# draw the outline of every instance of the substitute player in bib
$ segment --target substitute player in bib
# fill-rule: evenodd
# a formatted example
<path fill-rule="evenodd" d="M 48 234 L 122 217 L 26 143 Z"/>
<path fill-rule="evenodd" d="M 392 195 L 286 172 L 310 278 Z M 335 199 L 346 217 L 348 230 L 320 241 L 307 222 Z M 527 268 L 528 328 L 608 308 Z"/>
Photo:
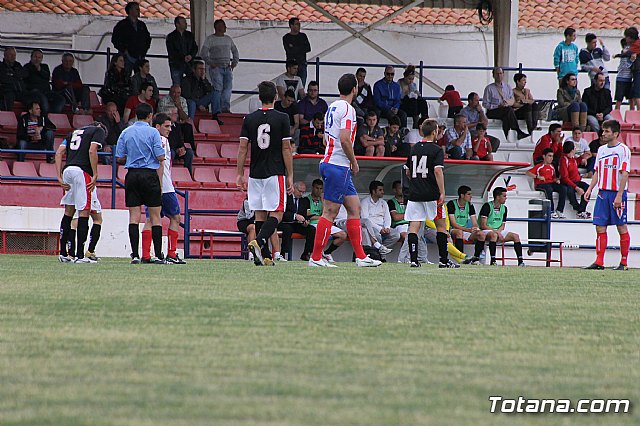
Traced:
<path fill-rule="evenodd" d="M 161 217 L 169 217 L 168 242 L 168 247 L 166 259 L 166 263 L 171 264 L 186 264 L 176 253 L 178 237 L 178 232 L 180 224 L 180 208 L 174 186 L 173 187 L 171 172 L 171 150 L 168 137 L 172 127 L 172 121 L 169 115 L 163 113 L 159 113 L 154 116 L 152 124 L 160 133 L 162 145 L 165 151 L 165 160 L 163 164 L 162 194 Z M 147 220 L 142 231 L 142 263 L 151 263 L 152 224 L 150 220 Z M 147 218 L 149 218 L 149 213 L 147 209 Z"/>
<path fill-rule="evenodd" d="M 459 268 L 459 265 L 449 260 L 447 247 L 448 237 L 446 226 L 446 212 L 444 208 L 445 195 L 444 178 L 443 170 L 444 166 L 444 151 L 437 145 L 438 125 L 435 120 L 425 120 L 421 127 L 422 141 L 414 145 L 404 167 L 406 174 L 409 179 L 409 193 L 407 205 L 405 212 L 405 220 L 409 221 L 409 229 L 408 240 L 411 262 L 409 267 L 420 267 L 418 260 L 418 232 L 423 222 L 428 219 L 433 220 L 436 226 L 437 233 L 436 238 L 440 259 L 439 268 Z"/>
<path fill-rule="evenodd" d="M 67 249 L 67 244 L 71 227 L 71 222 L 76 209 L 79 213 L 77 232 L 76 257 L 75 263 L 96 263 L 96 261 L 84 257 L 84 246 L 89 230 L 88 221 L 93 202 L 97 203 L 96 184 L 98 177 L 98 151 L 102 146 L 106 137 L 106 131 L 102 125 L 90 125 L 74 131 L 67 137 L 68 142 L 59 147 L 55 156 L 55 161 L 58 181 L 66 192 L 61 201 L 61 205 L 65 205 L 65 209 L 60 228 L 60 252 L 59 261 L 64 262 L 71 262 Z M 66 151 L 66 164 L 63 171 L 62 164 L 62 155 Z"/>
<path fill-rule="evenodd" d="M 131 264 L 140 264 L 139 249 L 139 241 L 140 237 L 139 224 L 142 204 L 146 206 L 149 212 L 152 229 L 152 236 L 156 257 L 160 261 L 164 260 L 162 252 L 162 229 L 160 213 L 162 202 L 162 195 L 161 182 L 164 170 L 162 166 L 165 159 L 165 151 L 162 145 L 159 132 L 154 128 L 150 126 L 153 116 L 151 106 L 143 102 L 135 108 L 137 121 L 122 132 L 117 142 L 116 157 L 119 163 L 124 163 L 128 170 L 125 180 L 125 203 L 129 211 L 129 236 L 131 247 Z"/>
<path fill-rule="evenodd" d="M 338 214 L 341 205 L 345 206 L 347 213 L 346 229 L 356 257 L 356 265 L 360 267 L 378 267 L 382 262 L 372 259 L 364 253 L 362 242 L 360 212 L 360 201 L 352 181 L 352 174 L 357 175 L 359 168 L 353 149 L 353 145 L 356 133 L 356 116 L 355 111 L 351 104 L 353 98 L 357 92 L 357 80 L 353 74 L 345 74 L 339 79 L 338 84 L 340 99 L 331 104 L 325 116 L 325 155 L 319 166 L 320 174 L 324 182 L 324 197 L 322 215 L 318 221 L 314 243 L 314 249 L 309 262 L 309 266 L 320 267 L 336 267 L 322 257 L 324 248 L 331 234 L 333 222 Z"/>
<path fill-rule="evenodd" d="M 604 257 L 607 246 L 607 225 L 616 225 L 620 238 L 621 259 L 619 265 L 613 270 L 628 270 L 627 262 L 630 246 L 630 239 L 627 227 L 627 185 L 630 168 L 631 156 L 629 148 L 624 144 L 617 141 L 620 131 L 620 123 L 615 120 L 607 120 L 602 125 L 602 134 L 600 138 L 607 145 L 601 145 L 596 156 L 595 169 L 590 186 L 583 196 L 588 201 L 594 187 L 598 185 L 598 192 L 593 217 L 593 223 L 596 227 L 597 236 L 596 243 L 596 261 L 585 269 L 600 270 L 604 269 Z"/>
<path fill-rule="evenodd" d="M 262 104 L 262 108 L 244 117 L 241 131 L 237 165 L 237 187 L 248 192 L 249 208 L 255 211 L 256 240 L 249 242 L 249 248 L 254 257 L 254 263 L 258 265 L 275 266 L 268 243 L 271 236 L 275 231 L 282 218 L 286 205 L 287 194 L 293 194 L 293 173 L 289 116 L 274 109 L 274 104 L 276 97 L 276 86 L 273 82 L 263 81 L 258 85 L 259 97 Z M 244 176 L 244 167 L 249 143 L 251 147 L 250 171 L 248 185 Z"/>

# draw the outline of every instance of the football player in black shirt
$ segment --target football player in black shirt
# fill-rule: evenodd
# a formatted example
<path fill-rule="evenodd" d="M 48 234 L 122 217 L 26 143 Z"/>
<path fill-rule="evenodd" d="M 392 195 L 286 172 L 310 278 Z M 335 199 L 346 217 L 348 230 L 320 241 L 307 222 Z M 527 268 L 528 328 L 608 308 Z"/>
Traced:
<path fill-rule="evenodd" d="M 244 119 L 241 131 L 237 165 L 237 186 L 242 190 L 248 189 L 248 199 L 250 208 L 255 211 L 256 240 L 249 242 L 249 248 L 254 256 L 254 264 L 259 265 L 274 265 L 268 244 L 269 240 L 282 218 L 286 205 L 287 194 L 293 194 L 293 173 L 289 116 L 273 109 L 276 96 L 276 87 L 272 82 L 264 81 L 258 87 L 262 108 L 248 115 Z M 251 150 L 250 170 L 248 184 L 244 176 L 244 167 L 248 146 Z"/>
<path fill-rule="evenodd" d="M 447 247 L 448 237 L 446 229 L 446 215 L 444 206 L 445 196 L 444 177 L 443 173 L 444 163 L 444 152 L 436 143 L 438 132 L 438 123 L 433 120 L 425 120 L 421 127 L 422 141 L 414 145 L 404 167 L 406 174 L 409 179 L 409 188 L 408 201 L 405 213 L 405 220 L 410 221 L 408 238 L 411 261 L 411 267 L 419 267 L 418 256 L 418 232 L 422 223 L 427 219 L 434 220 L 437 232 L 436 238 L 440 257 L 439 268 L 456 268 L 460 266 L 449 260 Z"/>
<path fill-rule="evenodd" d="M 67 249 L 67 243 L 73 216 L 77 209 L 79 213 L 77 231 L 76 258 L 75 263 L 95 263 L 95 260 L 84 257 L 84 244 L 87 238 L 89 228 L 88 224 L 92 201 L 96 191 L 95 187 L 98 176 L 98 151 L 104 143 L 106 136 L 106 130 L 102 124 L 97 122 L 76 130 L 67 136 L 66 141 L 58 149 L 55 156 L 55 161 L 58 180 L 60 184 L 66 192 L 61 201 L 61 205 L 65 205 L 65 211 L 61 223 L 60 252 L 59 261 L 64 262 L 71 262 Z M 62 165 L 62 156 L 66 151 L 66 163 L 63 170 Z"/>

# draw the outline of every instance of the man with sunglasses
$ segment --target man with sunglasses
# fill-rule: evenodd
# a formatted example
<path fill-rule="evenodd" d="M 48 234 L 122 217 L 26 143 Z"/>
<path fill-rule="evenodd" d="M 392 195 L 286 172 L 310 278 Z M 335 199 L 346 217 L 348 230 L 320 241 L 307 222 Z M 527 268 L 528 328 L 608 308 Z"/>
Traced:
<path fill-rule="evenodd" d="M 405 112 L 400 110 L 401 96 L 401 89 L 399 83 L 394 81 L 395 72 L 393 66 L 385 66 L 384 77 L 376 82 L 373 89 L 373 96 L 376 107 L 381 111 L 380 117 L 388 119 L 396 115 L 400 119 L 401 127 L 407 127 L 407 116 Z"/>

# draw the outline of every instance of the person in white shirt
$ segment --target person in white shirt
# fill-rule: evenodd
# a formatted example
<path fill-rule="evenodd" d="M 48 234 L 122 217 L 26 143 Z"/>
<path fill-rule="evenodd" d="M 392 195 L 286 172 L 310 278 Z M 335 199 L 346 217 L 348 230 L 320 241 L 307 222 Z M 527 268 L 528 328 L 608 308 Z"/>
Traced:
<path fill-rule="evenodd" d="M 379 250 L 380 254 L 384 256 L 392 251 L 390 247 L 400 240 L 400 234 L 398 230 L 391 227 L 391 217 L 387 202 L 383 199 L 384 193 L 384 186 L 382 182 L 374 180 L 369 185 L 370 196 L 366 197 L 361 200 L 361 213 L 363 232 L 363 240 L 366 245 L 369 245 Z"/>
<path fill-rule="evenodd" d="M 586 167 L 588 159 L 592 157 L 593 155 L 590 150 L 589 144 L 586 139 L 582 138 L 583 132 L 581 127 L 578 126 L 573 129 L 571 137 L 567 138 L 566 141 L 570 141 L 574 143 L 575 149 L 576 150 L 575 157 L 578 163 L 578 167 Z"/>
<path fill-rule="evenodd" d="M 287 90 L 292 90 L 296 95 L 298 101 L 306 96 L 301 78 L 297 74 L 299 65 L 295 59 L 289 59 L 286 63 L 286 72 L 280 75 L 275 82 L 279 99 L 283 99 Z"/>

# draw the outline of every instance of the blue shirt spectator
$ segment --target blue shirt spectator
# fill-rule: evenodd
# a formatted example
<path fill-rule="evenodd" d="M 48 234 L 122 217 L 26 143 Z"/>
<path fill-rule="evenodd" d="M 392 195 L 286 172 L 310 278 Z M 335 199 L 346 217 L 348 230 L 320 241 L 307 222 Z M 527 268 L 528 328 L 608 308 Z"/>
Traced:
<path fill-rule="evenodd" d="M 165 151 L 162 146 L 159 132 L 145 121 L 137 121 L 133 125 L 122 131 L 117 143 L 116 154 L 117 158 L 126 158 L 125 169 L 141 168 L 157 169 L 161 166 L 158 157 L 164 156 Z"/>
<path fill-rule="evenodd" d="M 401 96 L 401 89 L 399 84 L 394 81 L 394 71 L 392 67 L 388 67 L 385 70 L 384 78 L 376 82 L 373 89 L 373 96 L 376 107 L 385 112 L 394 109 L 398 110 L 400 108 Z"/>
<path fill-rule="evenodd" d="M 576 39 L 576 33 L 575 29 L 568 27 L 564 32 L 565 40 L 559 43 L 555 48 L 553 57 L 554 67 L 556 70 L 558 80 L 561 80 L 568 73 L 578 74 L 579 54 L 579 48 L 573 43 Z"/>

